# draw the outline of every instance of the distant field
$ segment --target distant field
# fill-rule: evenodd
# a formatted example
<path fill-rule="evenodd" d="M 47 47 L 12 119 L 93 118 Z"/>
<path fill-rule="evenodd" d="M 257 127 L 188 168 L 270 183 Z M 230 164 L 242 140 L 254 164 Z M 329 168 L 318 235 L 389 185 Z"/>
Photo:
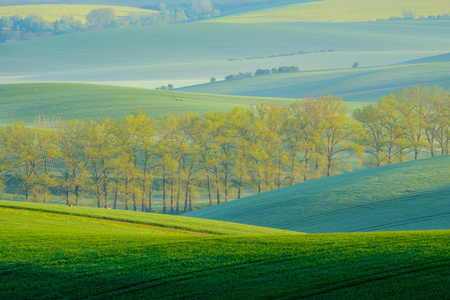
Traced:
<path fill-rule="evenodd" d="M 0 17 L 4 16 L 8 17 L 18 15 L 24 18 L 30 15 L 37 15 L 48 21 L 53 21 L 58 20 L 65 15 L 74 15 L 75 20 L 79 20 L 83 23 L 87 23 L 85 17 L 91 10 L 101 8 L 112 8 L 117 16 L 128 16 L 131 12 L 140 14 L 141 15 L 158 13 L 154 11 L 130 7 L 101 5 L 61 4 L 37 4 L 35 5 L 26 5 L 6 6 L 0 7 Z"/>
<path fill-rule="evenodd" d="M 343 69 L 331 69 L 304 71 L 296 73 L 269 75 L 237 80 L 231 80 L 182 88 L 178 90 L 188 92 L 231 95 L 257 96 L 294 98 L 315 97 L 329 93 L 342 96 L 344 101 L 367 102 L 375 102 L 384 95 L 396 92 L 413 85 L 439 85 L 450 89 L 450 62 L 444 61 L 439 63 L 404 64 L 381 67 L 373 67 L 353 69 L 349 68 Z"/>
<path fill-rule="evenodd" d="M 241 97 L 214 95 L 199 94 L 170 91 L 162 91 L 134 88 L 83 84 L 10 84 L 0 85 L 0 127 L 22 120 L 31 125 L 37 116 L 44 116 L 51 119 L 71 120 L 76 119 L 84 120 L 105 117 L 120 119 L 132 113 L 133 109 L 145 109 L 149 117 L 157 118 L 163 116 L 167 113 L 203 113 L 213 111 L 222 111 L 226 112 L 239 105 L 251 105 L 261 101 L 274 102 L 282 104 L 292 103 L 296 99 L 287 99 L 252 97 Z"/>
<path fill-rule="evenodd" d="M 450 165 L 450 155 L 380 167 L 355 171 L 303 183 L 244 198 L 184 214 L 186 216 L 241 223 L 309 233 L 387 231 L 433 229 L 450 229 L 450 179 L 449 175 Z"/>
<path fill-rule="evenodd" d="M 444 299 L 450 292 L 448 281 L 450 275 L 449 252 L 449 231 L 432 231 L 314 235 L 294 234 L 275 234 L 274 230 L 261 228 L 258 233 L 255 227 L 243 235 L 235 235 L 243 226 L 236 224 L 209 223 L 212 230 L 224 225 L 229 225 L 232 229 L 228 234 L 199 235 L 192 232 L 180 232 L 98 219 L 98 214 L 107 215 L 107 211 L 98 209 L 76 208 L 78 213 L 93 214 L 93 218 L 65 215 L 69 207 L 61 207 L 64 214 L 58 213 L 58 206 L 52 206 L 53 213 L 38 211 L 0 207 L 0 271 L 1 277 L 0 294 L 6 299 L 52 299 L 56 298 L 79 299 L 165 299 L 169 298 L 192 299 L 234 299 L 289 298 L 296 299 L 308 297 L 334 299 L 350 298 L 367 299 L 382 297 L 417 299 Z M 186 228 L 206 225 L 210 221 L 173 217 L 170 222 Z M 150 214 L 133 214 L 138 218 L 146 217 L 150 220 L 157 216 Z M 28 205 L 29 209 L 45 209 L 46 205 Z M 130 212 L 126 221 L 132 221 L 134 215 Z M 260 235 L 265 230 L 268 234 Z"/>
<path fill-rule="evenodd" d="M 210 20 L 212 22 L 249 23 L 280 22 L 361 22 L 374 21 L 378 19 L 388 19 L 391 17 L 403 17 L 403 11 L 415 11 L 416 17 L 425 16 L 424 17 L 441 15 L 450 13 L 450 8 L 447 0 L 431 0 L 427 1 L 415 0 L 344 0 L 324 0 L 308 3 L 294 4 L 229 16 L 222 18 Z"/>
<path fill-rule="evenodd" d="M 382 66 L 438 55 L 450 52 L 449 21 L 427 21 L 423 22 L 356 23 L 276 23 L 260 24 L 192 23 L 105 30 L 65 35 L 0 45 L 0 83 L 29 82 L 73 82 L 100 83 L 152 88 L 170 84 L 179 87 L 209 82 L 211 76 L 221 81 L 226 75 L 249 71 L 254 72 L 259 68 L 271 68 L 286 65 L 296 65 L 302 70 L 329 68 L 351 68 L 354 62 L 359 62 L 361 67 Z M 301 51 L 313 53 L 299 55 Z M 292 53 L 296 55 L 283 56 Z"/>

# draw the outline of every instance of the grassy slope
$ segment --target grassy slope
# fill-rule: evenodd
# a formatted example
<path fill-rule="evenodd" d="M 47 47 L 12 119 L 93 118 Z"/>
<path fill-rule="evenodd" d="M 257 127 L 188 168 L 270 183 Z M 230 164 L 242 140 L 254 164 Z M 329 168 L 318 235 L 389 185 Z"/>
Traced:
<path fill-rule="evenodd" d="M 450 12 L 447 0 L 430 0 L 425 2 L 420 0 L 350 0 L 325 0 L 314 2 L 289 5 L 257 11 L 211 20 L 213 22 L 251 23 L 252 22 L 361 22 L 374 21 L 378 19 L 388 19 L 391 17 L 403 17 L 403 10 L 408 11 L 414 11 L 417 17 L 421 16 L 440 15 Z"/>
<path fill-rule="evenodd" d="M 248 224 L 310 233 L 394 230 L 450 229 L 450 178 L 447 173 L 450 168 L 450 156 L 435 158 L 409 162 L 376 168 L 361 170 L 312 181 L 252 196 L 185 214 L 187 216 Z"/>
<path fill-rule="evenodd" d="M 274 96 L 290 98 L 300 98 L 310 96 L 314 97 L 329 93 L 343 96 L 344 101 L 375 102 L 383 95 L 398 91 L 408 86 L 423 84 L 431 85 L 438 84 L 446 88 L 450 87 L 450 61 L 416 64 L 406 64 L 383 67 L 375 67 L 352 69 L 332 69 L 305 71 L 297 73 L 262 76 L 241 80 L 225 81 L 182 88 L 178 90 L 188 92 L 231 95 L 262 96 L 272 97 Z"/>
<path fill-rule="evenodd" d="M 64 205 L 50 204 L 43 205 L 41 204 L 6 201 L 0 200 L 0 208 L 6 208 L 57 214 L 62 215 L 84 217 L 92 218 L 102 220 L 109 220 L 127 222 L 146 225 L 157 226 L 164 228 L 170 228 L 186 230 L 190 231 L 223 235 L 256 234 L 284 234 L 289 232 L 274 229 L 237 224 L 225 222 L 206 220 L 176 216 L 173 216 L 126 211 L 110 210 L 94 208 L 69 206 Z M 77 218 L 70 218 L 74 220 Z"/>
<path fill-rule="evenodd" d="M 202 236 L 92 219 L 35 211 L 0 208 L 0 294 L 6 299 L 78 299 L 82 298 L 95 299 L 156 299 L 171 298 L 194 299 L 254 299 L 282 297 L 296 299 L 304 297 L 323 298 L 373 298 L 444 299 L 449 292 L 449 231 L 397 232 L 391 233 L 307 235 L 280 235 Z"/>
<path fill-rule="evenodd" d="M 33 124 L 35 117 L 43 116 L 53 119 L 59 118 L 64 120 L 79 119 L 84 120 L 105 117 L 120 119 L 132 113 L 133 109 L 145 109 L 148 116 L 156 118 L 168 113 L 203 113 L 209 111 L 222 111 L 226 112 L 239 105 L 251 105 L 261 101 L 272 101 L 282 104 L 289 104 L 296 100 L 288 99 L 241 97 L 199 94 L 170 91 L 162 91 L 133 88 L 83 84 L 9 84 L 0 86 L 0 125 L 8 125 L 15 121 L 22 120 L 29 124 Z"/>
<path fill-rule="evenodd" d="M 448 34 L 449 21 L 428 22 L 405 22 L 344 24 L 312 23 L 228 24 L 199 22 L 194 23 L 106 30 L 65 35 L 0 45 L 0 82 L 100 82 L 134 86 L 154 87 L 171 83 L 176 87 L 208 82 L 213 75 L 219 80 L 230 74 L 248 71 L 254 72 L 257 68 L 270 68 L 285 65 L 297 65 L 302 69 L 331 68 L 349 67 L 357 60 L 362 67 L 386 65 L 441 54 L 450 49 Z M 332 53 L 268 58 L 269 56 L 301 51 L 318 51 L 324 49 L 335 49 Z M 245 59 L 253 57 L 267 57 L 262 59 Z M 228 61 L 228 59 L 241 59 L 236 61 Z"/>
<path fill-rule="evenodd" d="M 4 16 L 8 17 L 18 15 L 24 18 L 30 15 L 37 15 L 50 22 L 60 19 L 63 15 L 74 15 L 75 20 L 79 20 L 83 23 L 87 22 L 85 17 L 92 9 L 107 8 L 112 8 L 117 16 L 128 16 L 131 12 L 143 15 L 146 14 L 153 14 L 157 11 L 153 11 L 136 8 L 128 7 L 104 5 L 90 5 L 68 4 L 40 4 L 35 5 L 21 5 L 0 7 L 0 18 Z"/>

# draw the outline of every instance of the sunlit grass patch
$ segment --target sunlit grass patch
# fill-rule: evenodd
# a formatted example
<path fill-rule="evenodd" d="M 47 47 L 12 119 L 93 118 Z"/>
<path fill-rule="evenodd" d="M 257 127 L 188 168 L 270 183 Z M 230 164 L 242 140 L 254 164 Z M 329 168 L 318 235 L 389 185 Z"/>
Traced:
<path fill-rule="evenodd" d="M 418 0 L 402 1 L 398 0 L 394 1 L 386 0 L 326 0 L 306 3 L 288 5 L 279 7 L 239 14 L 211 20 L 213 22 L 248 23 L 281 22 L 361 22 L 374 21 L 378 19 L 388 19 L 391 17 L 403 17 L 403 12 L 414 12 L 417 17 L 422 16 L 427 17 L 431 15 L 436 16 L 450 13 L 449 3 L 445 0 L 422 1 Z"/>
<path fill-rule="evenodd" d="M 117 16 L 127 16 L 131 13 L 136 13 L 142 15 L 156 14 L 156 11 L 142 9 L 131 7 L 101 5 L 61 4 L 39 4 L 37 5 L 27 5 L 5 6 L 0 7 L 0 16 L 10 17 L 16 15 L 18 15 L 24 18 L 30 15 L 36 15 L 41 17 L 45 20 L 51 22 L 59 19 L 65 15 L 73 15 L 75 20 L 79 20 L 83 23 L 87 23 L 85 17 L 91 10 L 102 8 L 112 8 Z"/>

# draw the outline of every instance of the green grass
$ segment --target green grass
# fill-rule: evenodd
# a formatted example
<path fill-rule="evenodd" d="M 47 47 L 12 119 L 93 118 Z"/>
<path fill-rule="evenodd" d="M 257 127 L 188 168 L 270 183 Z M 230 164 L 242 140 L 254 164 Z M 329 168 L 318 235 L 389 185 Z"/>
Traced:
<path fill-rule="evenodd" d="M 0 200 L 0 208 L 18 209 L 20 210 L 41 212 L 53 214 L 82 217 L 104 220 L 127 222 L 136 224 L 156 226 L 161 227 L 158 231 L 166 229 L 178 229 L 196 232 L 224 235 L 253 234 L 281 234 L 289 232 L 274 229 L 237 224 L 225 222 L 206 220 L 177 216 L 173 216 L 127 211 L 110 210 L 85 207 L 81 207 L 53 204 L 47 204 L 45 205 L 33 203 L 6 201 Z M 101 224 L 108 224 L 104 222 Z"/>
<path fill-rule="evenodd" d="M 277 235 L 216 235 L 204 236 L 66 215 L 23 209 L 0 208 L 0 293 L 4 299 L 137 299 L 141 298 L 152 299 L 271 299 L 279 297 L 290 299 L 309 298 L 330 299 L 355 298 L 374 299 L 384 298 L 399 299 L 443 299 L 450 292 L 449 231 L 439 231 L 306 235 L 299 234 Z"/>
<path fill-rule="evenodd" d="M 163 91 L 123 87 L 83 84 L 8 84 L 0 86 L 0 125 L 7 125 L 17 121 L 24 121 L 32 126 L 36 117 L 44 116 L 52 120 L 56 119 L 69 120 L 78 119 L 83 120 L 107 117 L 122 119 L 133 112 L 133 109 L 143 109 L 147 110 L 147 116 L 157 118 L 163 116 L 167 113 L 198 113 L 202 114 L 209 111 L 221 111 L 226 112 L 239 105 L 251 105 L 261 101 L 272 101 L 282 104 L 292 103 L 295 99 L 286 99 L 251 97 L 241 97 L 199 94 L 171 91 Z"/>
<path fill-rule="evenodd" d="M 450 167 L 450 155 L 380 167 L 355 171 L 303 183 L 244 198 L 219 205 L 187 213 L 186 216 L 234 222 L 310 233 L 387 231 L 433 229 L 450 229 L 450 178 L 448 174 Z"/>
<path fill-rule="evenodd" d="M 403 17 L 403 11 L 412 11 L 416 13 L 416 17 L 434 15 L 432 16 L 447 14 L 450 12 L 448 1 L 444 0 L 430 0 L 425 2 L 420 0 L 410 0 L 406 1 L 398 0 L 325 0 L 306 3 L 287 5 L 279 7 L 267 9 L 229 16 L 223 18 L 210 20 L 214 22 L 247 23 L 258 22 L 361 22 L 374 21 L 378 19 L 388 19 L 391 17 Z"/>
<path fill-rule="evenodd" d="M 131 13 L 136 13 L 141 15 L 145 15 L 157 13 L 157 12 L 138 8 L 118 6 L 102 5 L 93 5 L 71 4 L 37 4 L 35 5 L 24 5 L 4 6 L 0 7 L 0 18 L 4 16 L 7 17 L 18 15 L 24 18 L 30 15 L 37 15 L 50 22 L 58 20 L 65 15 L 73 15 L 75 19 L 80 21 L 86 24 L 86 20 L 85 16 L 94 9 L 105 8 L 112 8 L 117 16 L 127 16 Z"/>
<path fill-rule="evenodd" d="M 354 69 L 329 69 L 304 71 L 297 73 L 281 74 L 255 77 L 247 79 L 217 82 L 213 84 L 206 84 L 182 88 L 178 90 L 188 92 L 231 95 L 258 96 L 264 95 L 270 97 L 300 98 L 309 96 L 316 97 L 326 93 L 331 93 L 342 96 L 344 101 L 367 102 L 377 102 L 379 98 L 390 93 L 394 93 L 414 85 L 440 85 L 446 88 L 450 88 L 450 62 L 442 62 L 392 65 L 383 67 L 370 67 Z"/>
<path fill-rule="evenodd" d="M 271 68 L 286 65 L 296 65 L 301 69 L 350 68 L 356 60 L 362 67 L 381 66 L 442 54 L 450 51 L 450 41 L 447 37 L 449 21 L 428 21 L 422 22 L 360 23 L 279 23 L 257 24 L 195 23 L 160 25 L 144 27 L 103 30 L 64 35 L 0 45 L 0 83 L 31 82 L 75 82 L 98 83 L 154 88 L 163 85 L 172 84 L 177 87 L 209 82 L 211 76 L 220 80 L 231 74 L 248 71 L 253 72 L 260 68 Z M 335 52 L 276 57 L 268 57 L 301 51 L 320 51 L 334 48 Z M 264 57 L 260 59 L 245 58 Z"/>

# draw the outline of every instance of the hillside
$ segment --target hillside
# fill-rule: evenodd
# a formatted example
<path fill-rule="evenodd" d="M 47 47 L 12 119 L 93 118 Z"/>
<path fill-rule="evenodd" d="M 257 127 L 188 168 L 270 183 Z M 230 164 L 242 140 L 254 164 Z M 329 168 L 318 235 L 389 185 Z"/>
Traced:
<path fill-rule="evenodd" d="M 158 118 L 168 113 L 172 114 L 181 113 L 197 113 L 202 114 L 206 112 L 219 111 L 227 112 L 236 106 L 245 105 L 251 105 L 263 101 L 284 104 L 292 103 L 296 99 L 289 99 L 223 96 L 170 91 L 86 84 L 10 84 L 0 85 L 0 126 L 8 125 L 16 121 L 24 121 L 28 124 L 32 125 L 37 117 L 43 116 L 53 120 L 57 119 L 68 120 L 80 119 L 81 120 L 96 119 L 106 117 L 121 119 L 132 113 L 134 109 L 144 109 L 149 117 Z M 350 108 L 355 109 L 363 104 L 355 104 Z"/>
<path fill-rule="evenodd" d="M 450 9 L 446 0 L 430 0 L 425 2 L 418 0 L 407 0 L 409 1 L 397 0 L 324 0 L 322 1 L 313 1 L 306 3 L 295 4 L 234 15 L 218 19 L 212 20 L 212 22 L 251 23 L 278 22 L 362 22 L 375 21 L 379 19 L 388 19 L 391 17 L 404 17 L 403 11 L 412 12 L 415 17 L 425 16 L 424 17 L 441 15 L 450 13 Z"/>
<path fill-rule="evenodd" d="M 92 31 L 44 38 L 0 45 L 0 83 L 45 82 L 80 82 L 154 88 L 164 85 L 173 84 L 175 88 L 209 82 L 212 76 L 221 81 L 228 75 L 243 72 L 254 72 L 258 69 L 295 65 L 304 70 L 339 68 L 349 68 L 357 61 L 361 67 L 382 66 L 448 53 L 450 48 L 448 33 L 449 21 L 425 21 L 421 22 L 355 23 L 332 24 L 326 23 L 307 23 L 230 24 L 202 22 Z M 315 85 L 321 85 L 319 80 Z"/>
<path fill-rule="evenodd" d="M 450 229 L 450 178 L 447 173 L 450 168 L 450 155 L 369 169 L 361 170 L 312 181 L 252 196 L 185 214 L 185 216 L 234 222 L 311 233 L 412 230 L 437 229 Z"/>
<path fill-rule="evenodd" d="M 268 234 L 292 234 L 292 232 L 268 228 L 251 226 L 218 221 L 202 220 L 177 216 L 144 213 L 131 211 L 123 211 L 71 206 L 52 204 L 43 204 L 6 201 L 0 200 L 0 210 L 7 211 L 17 211 L 18 213 L 23 212 L 26 214 L 54 217 L 56 221 L 60 220 L 64 224 L 64 220 L 83 221 L 89 222 L 88 218 L 101 224 L 121 225 L 119 224 L 148 226 L 148 229 L 152 231 L 155 229 L 161 233 L 167 233 L 172 234 L 174 230 L 183 233 L 205 233 L 217 235 L 240 235 L 245 234 L 249 235 Z"/>
<path fill-rule="evenodd" d="M 323 297 L 328 299 L 389 297 L 415 299 L 444 299 L 450 291 L 446 283 L 449 276 L 449 231 L 436 231 L 313 235 L 297 234 L 276 234 L 275 230 L 265 229 L 267 234 L 251 230 L 241 230 L 244 226 L 178 217 L 171 218 L 172 225 L 177 223 L 184 228 L 199 229 L 197 224 L 210 225 L 211 232 L 220 227 L 229 233 L 201 235 L 194 232 L 170 230 L 129 223 L 136 219 L 152 219 L 158 216 L 128 212 L 125 223 L 99 219 L 99 215 L 106 216 L 112 212 L 98 209 L 76 208 L 78 213 L 92 218 L 65 214 L 74 207 L 13 203 L 14 208 L 4 208 L 6 202 L 0 201 L 0 254 L 0 294 L 6 299 L 78 299 L 82 298 L 95 299 L 208 299 L 315 298 Z"/>
<path fill-rule="evenodd" d="M 423 63 L 419 59 L 417 63 L 407 64 L 399 64 L 382 67 L 343 68 L 303 71 L 296 73 L 267 75 L 238 80 L 230 80 L 181 88 L 176 90 L 187 92 L 230 95 L 278 97 L 289 98 L 317 97 L 329 93 L 343 97 L 343 101 L 370 102 L 375 102 L 384 95 L 397 92 L 407 87 L 415 85 L 439 85 L 445 88 L 450 88 L 450 62 L 447 61 Z M 447 57 L 443 55 L 435 57 L 435 61 Z M 352 58 L 346 57 L 349 62 Z M 426 57 L 423 61 L 429 61 Z"/>

